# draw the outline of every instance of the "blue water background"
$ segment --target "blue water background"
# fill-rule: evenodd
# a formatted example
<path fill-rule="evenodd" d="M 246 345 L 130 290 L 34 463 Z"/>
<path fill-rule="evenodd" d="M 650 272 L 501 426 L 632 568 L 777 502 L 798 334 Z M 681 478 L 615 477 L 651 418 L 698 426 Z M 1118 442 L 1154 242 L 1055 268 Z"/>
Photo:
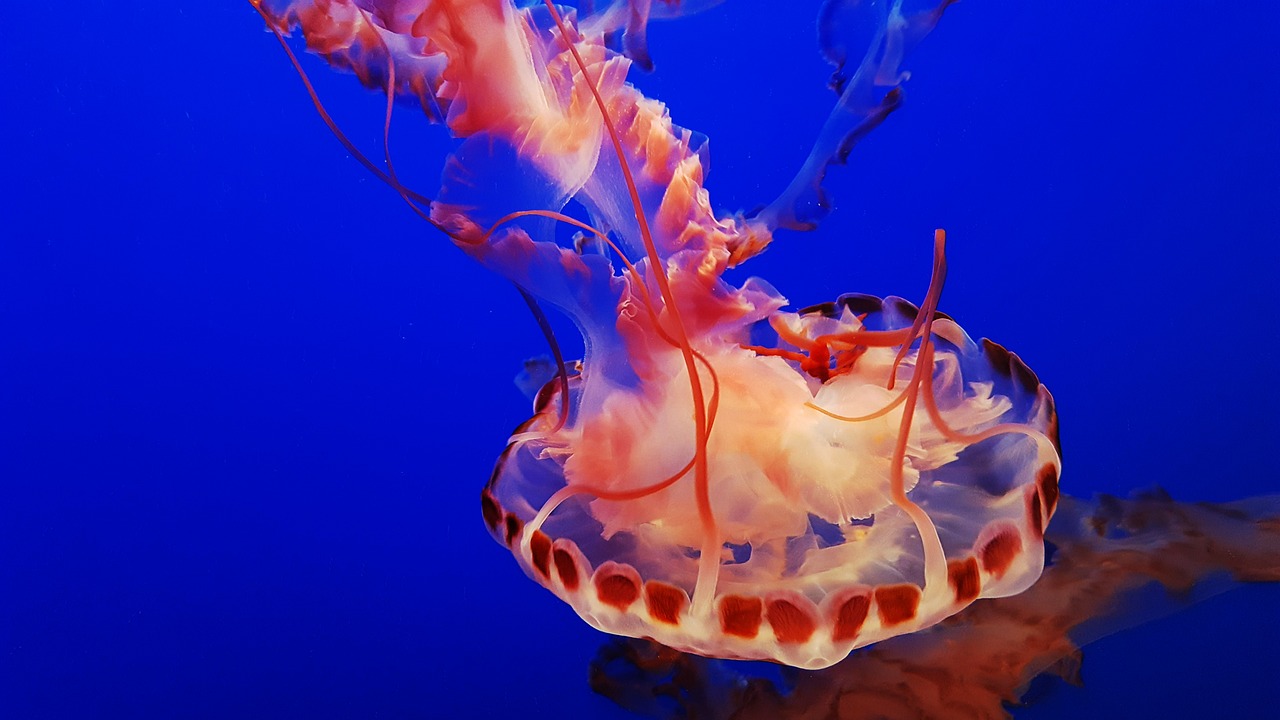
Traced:
<path fill-rule="evenodd" d="M 545 345 L 515 291 L 465 258 L 349 158 L 316 117 L 283 53 L 245 2 L 15 4 L 0 48 L 4 170 L 0 198 L 0 718 L 563 718 L 624 716 L 586 688 L 586 665 L 604 638 L 524 575 L 482 528 L 477 496 L 508 433 L 530 410 L 510 378 Z M 1280 5 L 1264 1 L 1090 4 L 964 1 L 911 58 L 906 105 L 831 174 L 838 210 L 816 234 L 786 234 L 749 266 L 802 307 L 848 291 L 923 297 L 934 227 L 949 230 L 951 275 L 941 306 L 974 335 L 995 338 L 1023 356 L 1055 393 L 1063 419 L 1064 491 L 1083 496 L 1160 484 L 1180 499 L 1226 500 L 1276 491 L 1280 345 L 1275 326 L 1280 216 Z M 710 190 L 716 208 L 751 208 L 774 197 L 804 157 L 831 101 L 808 6 L 732 0 L 711 13 L 651 29 L 657 72 L 636 82 L 670 105 L 676 122 L 711 136 Z M 1280 665 L 1280 587 L 1249 587 L 1087 648 L 1084 690 L 1064 689 L 1019 717 L 1265 717 L 1273 712 Z M 362 146 L 376 153 L 382 100 L 308 57 L 305 64 L 334 115 Z M 439 130 L 403 110 L 393 131 L 400 171 L 431 193 L 444 145 Z"/>

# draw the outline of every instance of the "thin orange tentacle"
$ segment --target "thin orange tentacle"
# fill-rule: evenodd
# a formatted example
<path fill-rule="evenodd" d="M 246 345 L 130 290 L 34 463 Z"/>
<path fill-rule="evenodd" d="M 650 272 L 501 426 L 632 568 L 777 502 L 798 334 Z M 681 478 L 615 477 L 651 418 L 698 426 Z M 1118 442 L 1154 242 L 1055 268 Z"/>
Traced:
<path fill-rule="evenodd" d="M 428 197 L 401 185 L 389 175 L 378 167 L 361 151 L 353 143 L 337 125 L 320 99 L 311 81 L 296 55 L 290 47 L 282 34 L 256 0 L 249 0 L 250 4 L 262 17 L 290 60 L 317 112 L 330 131 L 357 161 L 380 180 L 398 191 L 406 194 L 416 202 L 429 205 L 432 201 Z M 439 228 L 438 224 L 428 217 L 428 222 Z"/>
<path fill-rule="evenodd" d="M 887 404 L 879 409 L 869 414 L 858 416 L 844 416 L 825 409 L 812 402 L 806 402 L 805 406 L 815 410 L 827 416 L 837 420 L 848 422 L 863 422 L 878 418 L 886 415 L 907 399 L 907 392 L 904 391 Z"/>

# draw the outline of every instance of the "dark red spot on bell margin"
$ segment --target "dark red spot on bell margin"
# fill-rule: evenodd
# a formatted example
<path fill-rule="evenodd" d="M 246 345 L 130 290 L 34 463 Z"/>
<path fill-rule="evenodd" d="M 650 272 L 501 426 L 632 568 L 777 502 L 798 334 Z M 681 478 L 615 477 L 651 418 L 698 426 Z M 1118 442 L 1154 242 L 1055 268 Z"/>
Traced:
<path fill-rule="evenodd" d="M 579 577 L 576 563 L 572 555 L 566 550 L 558 548 L 553 550 L 552 558 L 561 582 L 567 590 L 574 591 L 579 587 Z"/>
<path fill-rule="evenodd" d="M 1051 442 L 1060 458 L 1062 453 L 1059 422 L 1051 399 L 1048 405 L 1049 420 L 1044 433 Z"/>
<path fill-rule="evenodd" d="M 768 620 L 778 641 L 785 644 L 807 642 L 816 628 L 816 623 L 812 615 L 790 600 L 776 599 L 769 602 L 765 610 L 765 616 Z"/>
<path fill-rule="evenodd" d="M 1004 574 L 1022 549 L 1021 538 L 1013 528 L 1005 528 L 985 543 L 979 553 L 982 570 L 998 578 Z"/>
<path fill-rule="evenodd" d="M 487 490 L 482 492 L 481 500 L 482 510 L 482 515 L 486 525 L 490 531 L 496 533 L 497 529 L 502 517 L 502 510 Z"/>
<path fill-rule="evenodd" d="M 844 642 L 854 639 L 859 632 L 868 614 L 871 600 L 870 595 L 865 593 L 852 596 L 842 602 L 837 611 L 833 631 L 833 640 L 837 642 Z"/>
<path fill-rule="evenodd" d="M 877 587 L 875 591 L 875 598 L 881 623 L 886 627 L 896 625 L 908 621 L 915 617 L 921 594 L 920 588 L 910 583 Z"/>
<path fill-rule="evenodd" d="M 656 620 L 670 624 L 678 624 L 680 614 L 688 600 L 686 593 L 680 588 L 662 582 L 652 581 L 645 584 L 645 602 L 650 615 Z"/>
<path fill-rule="evenodd" d="M 828 301 L 801 309 L 798 314 L 802 315 L 819 314 L 825 317 L 833 319 L 838 318 L 839 312 L 836 303 Z"/>
<path fill-rule="evenodd" d="M 624 611 L 639 598 L 640 588 L 634 579 L 625 575 L 614 573 L 609 574 L 598 574 L 595 579 L 596 592 L 599 600 L 603 603 Z"/>
<path fill-rule="evenodd" d="M 549 578 L 549 568 L 551 548 L 551 539 L 544 533 L 540 530 L 536 530 L 533 535 L 530 541 L 530 546 L 533 565 L 544 578 Z"/>
<path fill-rule="evenodd" d="M 513 514 L 508 513 L 505 519 L 505 537 L 507 546 L 511 546 L 522 530 L 523 524 L 521 520 Z"/>
<path fill-rule="evenodd" d="M 1051 517 L 1055 511 L 1059 495 L 1058 471 L 1052 463 L 1046 463 L 1039 471 L 1037 481 L 1047 517 Z"/>
<path fill-rule="evenodd" d="M 753 638 L 757 635 L 762 618 L 763 602 L 758 598 L 735 596 L 730 595 L 724 597 L 721 601 L 719 610 L 722 628 L 724 634 L 747 638 Z"/>
<path fill-rule="evenodd" d="M 967 603 L 977 598 L 981 589 L 981 581 L 977 559 L 971 556 L 961 560 L 953 560 L 948 563 L 948 579 L 957 603 Z"/>
<path fill-rule="evenodd" d="M 1011 370 L 1014 381 L 1019 383 L 1028 394 L 1034 394 L 1040 384 L 1038 377 L 1015 353 L 1009 353 Z"/>
<path fill-rule="evenodd" d="M 1040 492 L 1034 489 L 1029 495 L 1028 506 L 1027 511 L 1031 528 L 1037 540 L 1042 539 L 1044 534 L 1044 526 L 1042 506 L 1040 498 Z"/>
<path fill-rule="evenodd" d="M 1004 347 L 993 341 L 984 338 L 981 342 L 983 350 L 987 357 L 989 364 L 994 371 L 1005 377 L 1009 377 L 1011 374 L 1009 353 Z"/>

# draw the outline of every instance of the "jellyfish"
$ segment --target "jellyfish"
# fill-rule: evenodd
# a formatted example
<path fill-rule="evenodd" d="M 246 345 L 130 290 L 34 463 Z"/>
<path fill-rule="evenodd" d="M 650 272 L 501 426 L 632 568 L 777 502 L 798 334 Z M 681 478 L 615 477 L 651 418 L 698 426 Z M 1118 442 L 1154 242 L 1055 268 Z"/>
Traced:
<path fill-rule="evenodd" d="M 716 214 L 704 185 L 708 153 L 704 137 L 674 124 L 666 107 L 626 82 L 630 66 L 650 62 L 642 31 L 649 20 L 711 6 L 615 2 L 569 10 L 546 2 L 520 8 L 505 0 L 250 0 L 278 35 L 300 29 L 311 50 L 388 95 L 387 127 L 395 100 L 416 105 L 459 140 L 431 196 L 406 188 L 395 171 L 389 148 L 381 165 L 368 159 L 334 128 L 364 164 L 471 257 L 571 319 L 585 339 L 581 361 L 554 363 L 556 376 L 536 393 L 533 416 L 514 431 L 480 497 L 484 523 L 524 571 L 600 630 L 711 657 L 769 660 L 798 668 L 826 668 L 863 646 L 935 626 L 980 599 L 1018 595 L 1036 582 L 1044 565 L 1044 533 L 1058 505 L 1061 461 L 1052 395 L 1015 353 L 990 340 L 975 341 L 939 307 L 946 274 L 946 234 L 936 232 L 930 288 L 918 305 L 901 298 L 848 294 L 809 309 L 789 310 L 785 296 L 759 277 L 731 284 L 723 273 L 763 252 L 778 230 L 812 230 L 831 208 L 821 184 L 826 171 L 901 103 L 904 56 L 936 25 L 950 0 L 915 8 L 904 2 L 827 2 L 819 19 L 824 53 L 837 67 L 832 83 L 839 97 L 808 158 L 783 194 L 754 214 Z M 573 202 L 589 220 L 564 213 Z"/>

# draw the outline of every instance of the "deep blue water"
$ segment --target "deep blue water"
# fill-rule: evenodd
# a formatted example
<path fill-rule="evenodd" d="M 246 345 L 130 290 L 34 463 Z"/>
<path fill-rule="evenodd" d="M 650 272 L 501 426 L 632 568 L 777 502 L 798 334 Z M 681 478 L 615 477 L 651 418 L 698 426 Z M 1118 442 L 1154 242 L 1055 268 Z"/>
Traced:
<path fill-rule="evenodd" d="M 503 717 L 520 719 L 623 716 L 586 687 L 586 666 L 603 638 L 522 574 L 481 525 L 477 496 L 508 433 L 529 411 L 510 378 L 544 344 L 516 292 L 463 257 L 345 154 L 316 117 L 285 57 L 246 2 L 10 7 L 0 86 L 5 191 L 0 196 L 0 718 Z M 956 5 L 908 63 L 907 104 L 856 150 L 829 183 L 840 208 L 816 234 L 783 236 L 750 266 L 802 307 L 848 291 L 923 297 L 934 226 L 949 230 L 951 277 L 941 305 L 974 335 L 991 336 L 1019 353 L 1054 391 L 1063 418 L 1064 491 L 1081 496 L 1160 484 L 1180 499 L 1228 500 L 1280 490 L 1275 464 L 1280 346 L 1273 320 L 1280 252 L 1280 55 L 1273 47 L 1280 9 L 1274 2 L 1042 4 L 968 1 Z M 711 136 L 713 204 L 730 210 L 771 200 L 803 158 L 830 102 L 809 8 L 732 0 L 713 12 L 651 30 L 657 72 L 636 82 L 669 105 L 676 122 Z M 1280 587 L 1248 587 L 1086 648 L 1085 689 L 1063 689 L 1019 717 L 1268 716 L 1280 667 Z M 375 152 L 382 100 L 309 57 L 306 65 L 340 123 Z M 440 133 L 406 111 L 395 126 L 400 169 L 429 189 L 439 168 Z"/>

